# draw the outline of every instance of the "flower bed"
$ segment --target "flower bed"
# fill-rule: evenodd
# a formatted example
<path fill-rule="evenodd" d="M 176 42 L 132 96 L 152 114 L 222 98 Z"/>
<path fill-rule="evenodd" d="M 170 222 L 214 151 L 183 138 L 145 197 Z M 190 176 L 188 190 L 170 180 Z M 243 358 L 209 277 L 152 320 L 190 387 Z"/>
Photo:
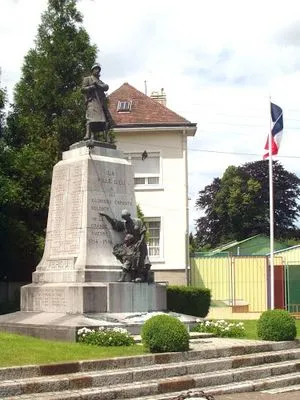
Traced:
<path fill-rule="evenodd" d="M 199 332 L 203 332 L 212 333 L 218 337 L 241 337 L 245 336 L 245 328 L 243 322 L 228 322 L 224 320 L 212 321 L 207 320 L 199 322 L 197 326 L 192 330 Z"/>
<path fill-rule="evenodd" d="M 83 327 L 77 331 L 77 338 L 79 342 L 92 345 L 103 346 L 129 346 L 135 344 L 134 338 L 132 337 L 126 329 L 120 328 L 114 327 L 116 328 L 106 328 L 102 327 L 90 329 L 90 328 Z"/>

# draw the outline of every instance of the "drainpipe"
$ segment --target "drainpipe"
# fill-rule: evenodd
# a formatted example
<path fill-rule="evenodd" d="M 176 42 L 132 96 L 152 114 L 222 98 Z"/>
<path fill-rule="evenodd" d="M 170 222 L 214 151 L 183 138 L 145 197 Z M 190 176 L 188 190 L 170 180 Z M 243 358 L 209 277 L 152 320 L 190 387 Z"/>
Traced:
<path fill-rule="evenodd" d="M 188 170 L 187 149 L 187 136 L 186 129 L 184 129 L 183 132 L 182 140 L 183 148 L 183 156 L 185 168 L 185 181 L 184 186 L 185 192 L 184 197 L 185 195 L 185 216 L 186 220 L 185 233 L 185 274 L 186 284 L 190 286 L 189 265 L 190 261 L 189 254 L 189 214 L 188 193 Z"/>

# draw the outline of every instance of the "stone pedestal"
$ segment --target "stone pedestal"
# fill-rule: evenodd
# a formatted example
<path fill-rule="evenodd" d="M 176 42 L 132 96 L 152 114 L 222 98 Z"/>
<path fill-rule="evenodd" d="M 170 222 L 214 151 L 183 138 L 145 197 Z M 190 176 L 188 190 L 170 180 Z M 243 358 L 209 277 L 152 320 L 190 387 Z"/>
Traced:
<path fill-rule="evenodd" d="M 31 284 L 23 287 L 21 295 L 22 311 L 31 312 L 38 312 L 78 314 L 107 313 L 149 312 L 166 310 L 166 291 L 165 286 L 153 283 L 120 283 L 116 282 L 106 283 L 101 283 L 93 282 L 91 283 L 63 283 Z"/>
<path fill-rule="evenodd" d="M 63 154 L 63 159 L 54 166 L 53 174 L 44 255 L 33 276 L 33 283 L 21 288 L 21 311 L 30 312 L 49 312 L 75 314 L 80 313 L 128 312 L 145 311 L 161 311 L 166 309 L 166 287 L 158 284 L 117 283 L 121 265 L 112 254 L 113 245 L 123 242 L 123 234 L 114 232 L 105 218 L 98 215 L 100 211 L 120 220 L 122 209 L 127 208 L 133 216 L 137 213 L 134 192 L 134 184 L 132 167 L 119 150 L 98 144 L 89 149 L 84 142 L 80 142 Z"/>
<path fill-rule="evenodd" d="M 145 312 L 159 311 L 166 310 L 166 289 L 165 285 L 141 283 L 116 283 L 118 282 L 108 284 L 108 312 L 112 313 Z"/>
<path fill-rule="evenodd" d="M 115 218 L 120 219 L 122 209 L 126 208 L 135 216 L 136 208 L 132 167 L 118 150 L 97 146 L 90 149 L 84 145 L 63 153 L 63 160 L 54 166 L 53 174 L 44 255 L 33 276 L 33 283 L 58 282 L 98 282 L 113 281 L 118 279 L 121 266 L 112 253 L 112 246 L 123 241 L 123 234 L 114 232 L 105 218 L 99 216 L 99 212 L 103 212 Z"/>

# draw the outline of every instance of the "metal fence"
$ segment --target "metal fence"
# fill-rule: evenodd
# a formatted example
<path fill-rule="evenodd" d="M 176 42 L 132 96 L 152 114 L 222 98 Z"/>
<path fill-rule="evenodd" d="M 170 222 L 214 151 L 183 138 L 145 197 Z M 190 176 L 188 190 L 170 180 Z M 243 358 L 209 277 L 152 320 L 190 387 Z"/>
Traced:
<path fill-rule="evenodd" d="M 268 308 L 269 300 L 269 288 L 268 257 L 264 256 L 230 256 L 229 254 L 213 256 L 196 254 L 196 256 L 191 258 L 191 285 L 198 287 L 205 287 L 210 289 L 212 294 L 212 305 L 239 307 L 242 310 L 252 312 L 260 312 L 264 311 Z M 282 264 L 282 259 L 276 258 L 276 264 Z"/>

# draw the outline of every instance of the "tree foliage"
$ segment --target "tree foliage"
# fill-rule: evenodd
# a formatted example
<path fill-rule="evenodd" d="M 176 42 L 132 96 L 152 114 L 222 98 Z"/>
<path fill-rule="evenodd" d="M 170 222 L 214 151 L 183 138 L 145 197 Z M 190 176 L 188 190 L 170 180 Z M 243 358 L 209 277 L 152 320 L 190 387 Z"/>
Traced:
<path fill-rule="evenodd" d="M 29 50 L 24 60 L 21 77 L 14 90 L 14 103 L 7 119 L 0 148 L 0 191 L 1 265 L 2 273 L 12 279 L 30 279 L 32 270 L 36 267 L 43 248 L 43 239 L 46 227 L 52 169 L 63 151 L 68 149 L 69 145 L 81 139 L 84 133 L 85 115 L 84 99 L 80 91 L 83 76 L 88 72 L 96 57 L 96 47 L 90 44 L 89 37 L 82 25 L 82 16 L 76 8 L 76 0 L 48 0 L 48 8 L 43 14 L 33 48 Z"/>
<path fill-rule="evenodd" d="M 4 111 L 6 100 L 6 92 L 4 89 L 0 88 L 0 140 L 3 134 L 4 124 L 4 115 L 5 115 Z"/>
<path fill-rule="evenodd" d="M 199 192 L 199 196 L 196 202 L 196 207 L 200 210 L 204 211 L 204 215 L 196 221 L 197 241 L 202 246 L 208 245 L 212 247 L 231 240 L 240 240 L 259 233 L 269 234 L 269 181 L 268 160 L 247 163 L 239 167 L 229 166 L 221 178 L 215 178 L 212 183 Z M 297 200 L 300 194 L 300 180 L 296 175 L 285 170 L 278 161 L 273 161 L 274 210 L 274 234 L 277 239 L 299 237 L 299 231 L 295 224 L 300 214 L 300 207 Z"/>
<path fill-rule="evenodd" d="M 82 26 L 82 15 L 76 10 L 76 0 L 48 0 L 48 10 L 42 15 L 42 21 L 38 29 L 34 48 L 29 50 L 25 58 L 22 70 L 22 76 L 15 89 L 15 96 L 14 111 L 8 121 L 14 128 L 7 140 L 17 146 L 39 142 L 51 138 L 51 144 L 59 155 L 61 151 L 66 150 L 70 144 L 81 138 L 84 131 L 84 101 L 80 89 L 84 72 L 88 71 L 95 60 L 96 54 L 96 48 L 90 44 L 88 34 Z"/>

